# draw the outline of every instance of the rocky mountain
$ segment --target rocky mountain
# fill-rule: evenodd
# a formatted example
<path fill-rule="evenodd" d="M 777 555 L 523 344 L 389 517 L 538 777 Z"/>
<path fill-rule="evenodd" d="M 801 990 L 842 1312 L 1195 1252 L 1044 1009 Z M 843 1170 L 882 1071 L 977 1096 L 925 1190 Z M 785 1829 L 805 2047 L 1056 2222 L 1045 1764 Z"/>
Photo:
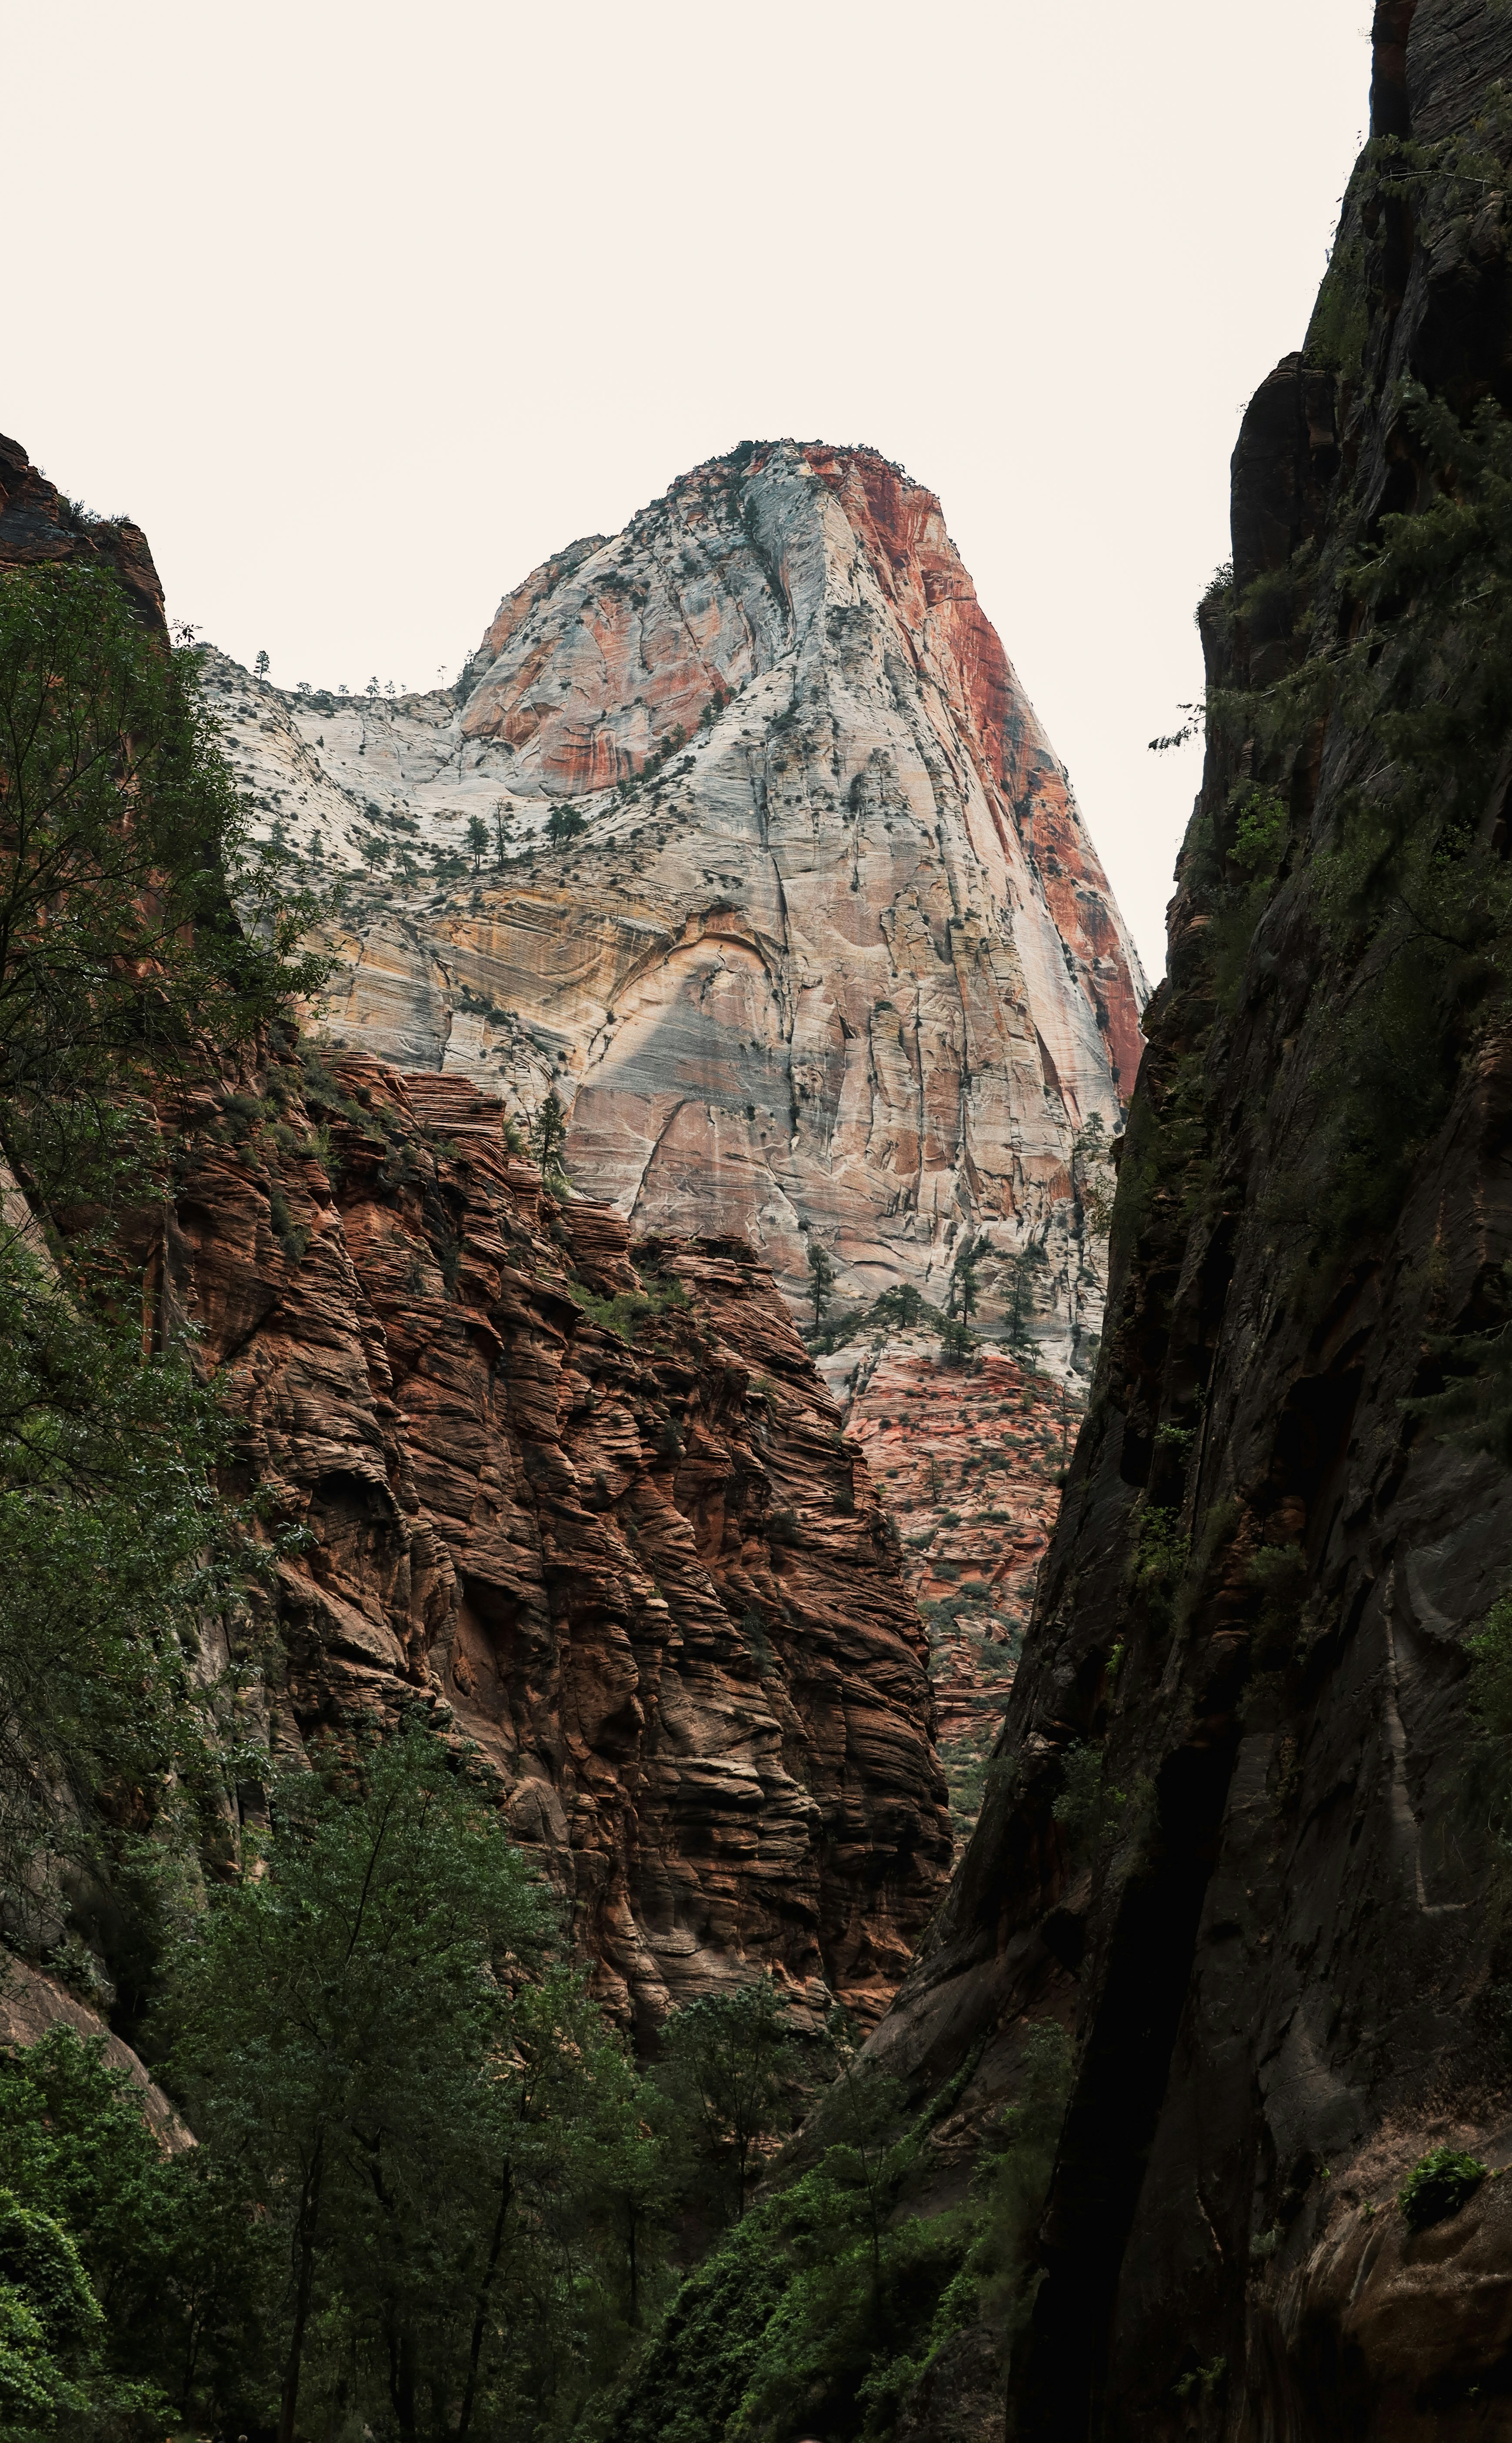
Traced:
<path fill-rule="evenodd" d="M 400 697 L 277 689 L 207 652 L 227 744 L 270 842 L 342 890 L 327 1023 L 333 1039 L 401 1066 L 466 1075 L 529 1113 L 553 1088 L 569 1110 L 568 1169 L 641 1231 L 743 1232 L 799 1299 L 812 1242 L 831 1254 L 844 1296 L 865 1300 L 898 1279 L 939 1288 L 968 1228 L 1007 1252 L 1037 1237 L 1068 1278 L 1087 1270 L 1072 1147 L 1091 1122 L 1115 1134 L 1138 1064 L 1144 980 L 1067 783 L 950 541 L 937 499 L 873 451 L 782 441 L 743 447 L 684 477 L 617 536 L 575 542 L 509 593 L 455 688 Z M 1092 1311 L 1059 1324 L 1073 1348 L 1097 1320 Z"/>

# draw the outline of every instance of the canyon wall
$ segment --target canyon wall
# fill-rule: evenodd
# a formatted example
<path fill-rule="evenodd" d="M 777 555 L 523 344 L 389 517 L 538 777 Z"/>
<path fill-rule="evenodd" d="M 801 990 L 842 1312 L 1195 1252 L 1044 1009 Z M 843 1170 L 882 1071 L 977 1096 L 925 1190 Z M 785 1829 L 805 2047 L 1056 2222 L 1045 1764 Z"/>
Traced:
<path fill-rule="evenodd" d="M 844 1297 L 865 1300 L 902 1278 L 937 1289 L 968 1227 L 1006 1250 L 1046 1238 L 1061 1272 L 1086 1270 L 1071 1153 L 1089 1122 L 1115 1133 L 1138 1064 L 1144 980 L 1068 785 L 947 534 L 938 500 L 873 451 L 781 441 L 743 448 L 685 476 L 617 536 L 576 542 L 509 594 L 455 688 L 396 698 L 274 689 L 207 651 L 206 672 L 264 838 L 343 895 L 328 937 L 340 962 L 325 1018 L 333 1040 L 400 1064 L 468 1075 L 530 1113 L 553 1087 L 569 1111 L 568 1169 L 640 1231 L 741 1231 L 801 1301 L 810 1242 L 831 1253 Z M 1079 1347 L 1083 1324 L 1072 1314 L 1059 1335 Z"/>
<path fill-rule="evenodd" d="M 523 1844 L 539 1849 L 565 1900 L 604 2005 L 642 2027 L 701 1993 L 770 1967 L 798 2007 L 823 2010 L 827 1991 L 874 2018 L 900 1977 L 950 1865 L 950 1827 L 933 1750 L 926 1644 L 875 1489 L 770 1281 L 743 1241 L 665 1237 L 629 1246 L 623 1220 L 605 1205 L 556 1202 L 505 1141 L 500 1105 L 460 1077 L 397 1074 L 357 1056 L 328 1073 L 276 1056 L 231 1093 L 206 1085 L 172 1116 L 178 1175 L 173 1203 L 141 1218 L 136 1243 L 161 1333 L 193 1326 L 239 1418 L 239 1468 L 308 1539 L 239 1634 L 266 1662 L 260 1725 L 276 1763 L 415 1705 L 473 1744 Z"/>
<path fill-rule="evenodd" d="M 1505 1883 L 1506 1742 L 1478 1702 L 1467 1643 L 1512 1583 L 1512 1495 L 1495 1403 L 1512 1245 L 1512 1068 L 1504 1015 L 1505 729 L 1503 478 L 1512 388 L 1512 284 L 1504 207 L 1512 27 L 1486 0 L 1400 0 L 1377 9 L 1374 138 L 1356 171 L 1308 344 L 1261 385 L 1233 454 L 1233 580 L 1216 579 L 1201 612 L 1211 691 L 1208 762 L 1171 909 L 1171 956 L 1123 1147 L 1104 1350 L 973 1842 L 872 2054 L 920 2092 L 965 2082 L 936 2141 L 938 2195 L 955 2195 L 1016 2089 L 1026 2036 L 1048 2017 L 1075 2033 L 1075 2070 L 1025 2325 L 1005 2363 L 958 2335 L 899 2428 L 916 2438 L 1004 2431 L 1023 2437 L 1441 2438 L 1508 2433 L 1512 2408 L 1512 2130 Z M 1415 2230 L 1395 2202 L 1408 2171 L 1436 2144 L 1466 2148 L 1491 2172 L 1459 2211 Z M 1474 1441 L 1413 1404 L 1457 1383 Z"/>

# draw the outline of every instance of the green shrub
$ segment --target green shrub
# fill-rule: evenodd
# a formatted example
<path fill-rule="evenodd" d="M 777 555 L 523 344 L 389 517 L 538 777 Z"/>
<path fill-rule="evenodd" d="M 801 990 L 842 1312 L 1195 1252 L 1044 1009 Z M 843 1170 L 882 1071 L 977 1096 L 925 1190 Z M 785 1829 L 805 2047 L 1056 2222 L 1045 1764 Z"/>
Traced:
<path fill-rule="evenodd" d="M 1163 1629 L 1171 1626 L 1175 1598 L 1189 1557 L 1189 1540 L 1180 1534 L 1178 1514 L 1171 1508 L 1149 1506 L 1138 1513 L 1134 1552 L 1131 1568 L 1132 1585 L 1144 1596 L 1152 1621 Z"/>
<path fill-rule="evenodd" d="M 673 1278 L 635 1292 L 622 1292 L 605 1299 L 577 1281 L 566 1282 L 567 1295 L 595 1324 L 631 1345 L 635 1345 L 638 1329 L 644 1322 L 690 1306 L 691 1302 L 684 1286 Z"/>
<path fill-rule="evenodd" d="M 1104 1755 L 1099 1746 L 1085 1741 L 1073 1743 L 1064 1753 L 1061 1789 L 1052 1807 L 1052 1818 L 1062 1827 L 1073 1860 L 1083 1859 L 1114 1824 L 1126 1804 L 1125 1793 L 1104 1784 Z"/>
<path fill-rule="evenodd" d="M 1466 1641 L 1466 1650 L 1470 1658 L 1469 1707 L 1486 1732 L 1502 1737 L 1512 1737 L 1512 1595 L 1506 1595 L 1492 1608 L 1479 1633 Z"/>
<path fill-rule="evenodd" d="M 1409 2230 L 1415 2233 L 1459 2212 L 1487 2176 L 1487 2167 L 1468 2154 L 1442 2143 L 1424 2156 L 1410 2175 L 1396 2200 Z"/>

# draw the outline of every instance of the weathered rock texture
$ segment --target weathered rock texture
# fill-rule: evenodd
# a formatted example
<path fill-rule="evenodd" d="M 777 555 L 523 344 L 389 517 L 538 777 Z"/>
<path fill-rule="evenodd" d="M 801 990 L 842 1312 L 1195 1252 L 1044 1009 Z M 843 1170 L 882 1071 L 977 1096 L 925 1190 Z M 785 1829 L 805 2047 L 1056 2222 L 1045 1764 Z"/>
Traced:
<path fill-rule="evenodd" d="M 903 1570 L 928 1626 L 940 1759 L 947 1775 L 958 1848 L 969 1833 L 979 1813 L 985 1764 L 997 1736 L 1031 1607 L 1038 1569 L 1059 1509 L 1060 1481 L 1082 1409 L 1079 1398 L 1002 1350 L 985 1346 L 967 1367 L 941 1361 L 937 1333 L 915 1330 L 842 1350 L 820 1363 L 827 1378 L 844 1396 L 846 1427 L 865 1456 L 885 1505 L 901 1532 Z"/>
<path fill-rule="evenodd" d="M 460 1077 L 400 1075 L 355 1058 L 332 1077 L 276 1057 L 233 1098 L 205 1090 L 174 1118 L 179 1177 L 173 1204 L 142 1222 L 140 1246 L 161 1331 L 193 1323 L 244 1424 L 242 1465 L 311 1541 L 279 1570 L 266 1730 L 276 1760 L 315 1737 L 418 1704 L 457 1727 L 496 1772 L 518 1837 L 544 1851 L 608 2006 L 645 2024 L 704 1990 L 770 1966 L 799 2002 L 822 2007 L 826 1989 L 874 2016 L 897 1983 L 950 1864 L 950 1825 L 932 1749 L 926 1644 L 872 1482 L 765 1273 L 739 1240 L 628 1240 L 613 1209 L 544 1197 L 537 1172 L 507 1149 L 500 1106 Z"/>
<path fill-rule="evenodd" d="M 1400 1180 L 1388 1130 L 1374 1179 L 1341 1180 L 1338 1071 L 1369 1049 L 1342 1029 L 1352 1009 L 1378 1010 L 1392 978 L 1318 920 L 1318 866 L 1350 785 L 1387 767 L 1396 744 L 1323 685 L 1339 602 L 1316 571 L 1439 481 L 1397 383 L 1415 377 L 1465 416 L 1486 397 L 1512 411 L 1512 299 L 1500 176 L 1512 138 L 1495 82 L 1512 75 L 1512 25 L 1485 0 L 1411 0 L 1378 10 L 1377 122 L 1423 148 L 1403 160 L 1368 152 L 1353 184 L 1309 358 L 1286 359 L 1257 394 L 1234 454 L 1234 589 L 1204 606 L 1210 677 L 1225 689 L 1266 687 L 1310 656 L 1316 710 L 1287 741 L 1232 709 L 1213 741 L 1171 918 L 1171 958 L 1124 1145 L 1103 1356 L 976 1834 L 913 1974 L 873 2043 L 886 2066 L 927 2085 L 968 2068 L 940 2177 L 958 2178 L 1013 2083 L 1025 2027 L 1049 2014 L 1076 2030 L 1076 2074 L 1040 2245 L 1042 2276 L 1008 2385 L 1010 2433 L 1023 2437 L 1446 2438 L 1512 2433 L 1512 2182 L 1488 2179 L 1463 2211 L 1414 2237 L 1393 2201 L 1407 2168 L 1442 2139 L 1510 2164 L 1504 1864 L 1490 1828 L 1498 1746 L 1467 1714 L 1466 1640 L 1512 1581 L 1512 1483 L 1502 1462 L 1448 1442 L 1402 1405 L 1439 1383 L 1444 1339 L 1486 1323 L 1512 1243 L 1512 1048 L 1473 968 L 1422 1008 L 1447 1101 Z M 1234 854 L 1236 813 L 1251 781 L 1273 793 L 1285 823 L 1278 873 L 1255 914 Z M 1101 1816 L 1055 1817 L 1076 1745 L 1101 1758 Z M 943 2438 L 965 2406 L 921 2402 L 911 2434 Z M 1428 1104 L 1398 1072 L 1402 1131 Z M 1347 1243 L 1322 1229 L 1345 1196 L 1355 1216 Z M 1440 689 L 1454 658 L 1449 655 L 1400 688 Z M 987 2371 L 972 2391 L 975 2415 L 1002 2378 Z M 1468 131 L 1481 158 L 1447 149 Z"/>
<path fill-rule="evenodd" d="M 687 475 L 617 537 L 579 542 L 508 595 L 456 689 L 394 700 L 284 693 L 209 655 L 230 752 L 270 834 L 348 887 L 328 1021 L 334 1038 L 414 1067 L 458 1071 L 534 1107 L 552 1082 L 571 1110 L 569 1166 L 641 1230 L 743 1231 L 800 1295 L 810 1235 L 833 1252 L 850 1296 L 947 1270 L 962 1225 L 983 1223 L 1007 1245 L 1046 1232 L 1068 1201 L 1072 1139 L 1094 1115 L 1115 1130 L 1137 1066 L 1143 979 L 1067 784 L 947 535 L 938 500 L 872 451 L 782 442 L 743 448 Z M 581 816 L 582 834 L 551 852 L 545 826 Z M 486 850 L 466 850 L 467 817 L 486 825 Z"/>

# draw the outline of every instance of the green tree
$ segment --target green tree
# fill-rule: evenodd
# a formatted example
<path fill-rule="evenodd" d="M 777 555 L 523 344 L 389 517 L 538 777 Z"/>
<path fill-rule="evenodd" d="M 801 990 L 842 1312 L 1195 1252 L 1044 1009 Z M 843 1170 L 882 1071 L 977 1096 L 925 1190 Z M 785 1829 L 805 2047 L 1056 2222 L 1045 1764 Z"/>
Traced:
<path fill-rule="evenodd" d="M 570 805 L 558 805 L 553 807 L 549 816 L 547 827 L 549 841 L 553 847 L 563 847 L 586 830 L 585 818 L 580 810 Z"/>
<path fill-rule="evenodd" d="M 109 1322 L 51 1277 L 19 1239 L 0 1240 L 0 1888 L 6 1931 L 28 1946 L 57 1942 L 63 1928 L 65 1878 L 85 1892 L 110 1868 L 143 1861 L 166 1872 L 175 1825 L 190 1848 L 219 1812 L 218 1738 L 212 1692 L 202 1685 L 198 1661 L 204 1616 L 223 1607 L 252 1560 L 246 1516 L 226 1511 L 212 1476 L 228 1444 L 213 1389 L 196 1385 L 186 1356 L 143 1360 L 139 1321 Z M 154 1831 L 145 1847 L 129 1829 L 133 1820 Z"/>
<path fill-rule="evenodd" d="M 876 1301 L 871 1313 L 878 1323 L 905 1330 L 911 1329 L 922 1319 L 926 1313 L 926 1303 L 920 1292 L 912 1284 L 905 1283 L 894 1285 L 881 1294 Z"/>
<path fill-rule="evenodd" d="M 255 657 L 253 669 L 254 677 L 260 681 L 266 679 L 270 666 L 269 657 L 266 650 L 260 650 Z"/>
<path fill-rule="evenodd" d="M 959 1316 L 968 1322 L 976 1312 L 979 1296 L 978 1262 L 982 1254 L 987 1250 L 987 1240 L 968 1237 L 963 1242 L 954 1258 L 947 1305 L 947 1314 Z"/>
<path fill-rule="evenodd" d="M 53 2219 L 74 2243 L 101 2311 L 101 2353 L 106 2372 L 118 2382 L 158 2384 L 188 2418 L 206 2398 L 201 2381 L 208 2371 L 230 2396 L 255 2379 L 264 2346 L 255 2303 L 272 2272 L 261 2226 L 247 2213 L 243 2187 L 201 2148 L 170 2154 L 144 2117 L 140 2092 L 103 2060 L 102 2039 L 86 2042 L 61 2025 L 28 2047 L 0 2056 L 0 2185 L 22 2204 Z"/>
<path fill-rule="evenodd" d="M 562 1160 L 567 1135 L 567 1118 L 555 1089 L 550 1089 L 538 1109 L 529 1126 L 529 1142 L 531 1152 L 544 1179 L 550 1182 L 563 1179 Z"/>
<path fill-rule="evenodd" d="M 733 2220 L 744 2216 L 749 2186 L 761 2160 L 764 2141 L 792 2121 L 792 2092 L 802 2069 L 783 2003 L 769 1973 L 726 1993 L 706 1996 L 675 2012 L 664 2023 L 659 2044 L 658 2075 L 666 2089 L 688 2113 L 698 2151 Z"/>
<path fill-rule="evenodd" d="M 474 814 L 469 817 L 467 825 L 467 843 L 473 861 L 473 870 L 475 873 L 480 871 L 483 858 L 488 850 L 489 839 L 489 826 L 481 816 Z"/>
<path fill-rule="evenodd" d="M 940 1353 L 943 1362 L 950 1366 L 963 1366 L 979 1346 L 977 1337 L 961 1318 L 948 1316 L 942 1322 L 940 1329 Z"/>
<path fill-rule="evenodd" d="M 210 2150 L 244 2170 L 254 2202 L 286 2247 L 288 2277 L 277 2314 L 281 2436 L 290 2443 L 307 2393 L 323 2421 L 376 2415 L 403 2439 L 415 2434 L 427 2402 L 457 2403 L 456 2437 L 474 2431 L 483 2404 L 515 2403 L 566 2380 L 561 2303 L 594 2234 L 588 2206 L 638 2108 L 636 2078 L 572 1973 L 543 1960 L 553 1924 L 544 1897 L 489 1798 L 467 1781 L 440 1738 L 416 1726 L 357 1757 L 356 1774 L 339 1766 L 279 1786 L 267 1874 L 218 1892 L 174 1963 L 174 2068 Z"/>
<path fill-rule="evenodd" d="M 807 1258 L 815 1329 L 821 1327 L 825 1309 L 832 1301 L 836 1277 L 835 1266 L 826 1250 L 811 1237 L 808 1247 Z"/>
<path fill-rule="evenodd" d="M 1034 1313 L 1039 1275 L 1048 1268 L 1048 1258 L 1042 1244 L 1031 1240 L 1007 1259 L 1009 1286 L 1008 1339 L 1010 1347 L 1022 1351 L 1034 1346 L 1029 1325 Z"/>
<path fill-rule="evenodd" d="M 0 2412 L 5 2434 L 19 2443 L 27 2436 L 55 2432 L 65 2416 L 90 2408 L 93 2386 L 88 2384 L 101 2316 L 72 2242 L 59 2224 L 0 2190 Z"/>

